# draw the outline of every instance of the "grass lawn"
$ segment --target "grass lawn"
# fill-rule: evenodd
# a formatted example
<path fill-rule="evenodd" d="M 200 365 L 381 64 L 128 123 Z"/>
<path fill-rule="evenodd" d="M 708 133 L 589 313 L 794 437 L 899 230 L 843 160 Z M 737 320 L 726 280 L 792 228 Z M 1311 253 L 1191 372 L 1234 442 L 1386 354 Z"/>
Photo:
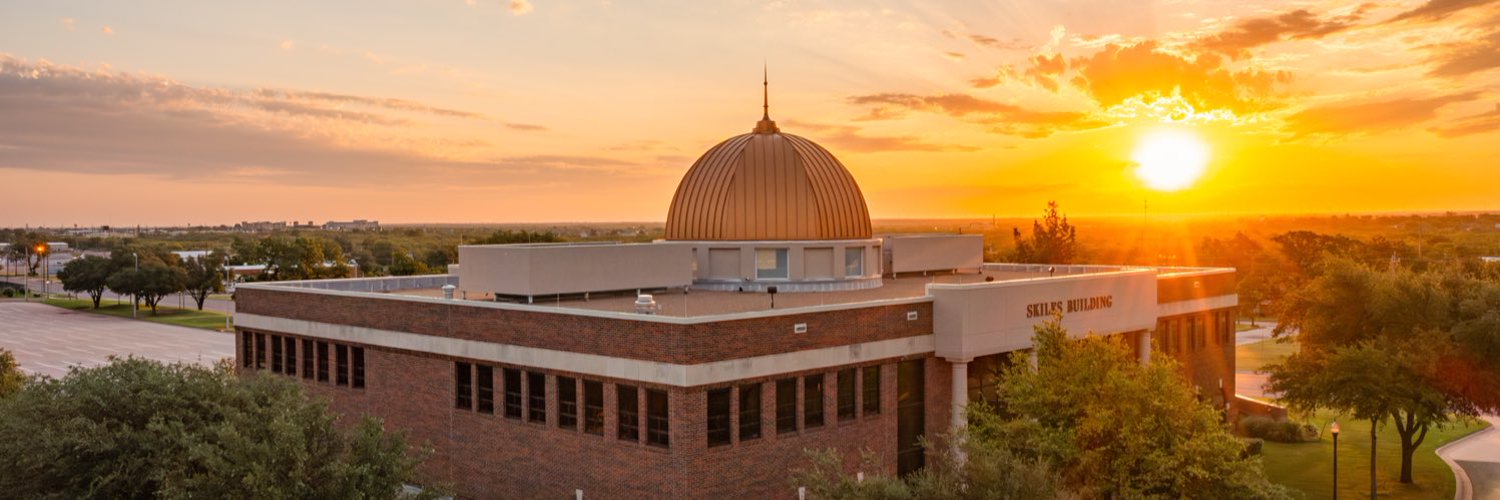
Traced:
<path fill-rule="evenodd" d="M 159 306 L 156 316 L 152 315 L 149 308 L 142 308 L 139 313 L 139 319 L 173 325 L 219 331 L 225 329 L 225 315 L 214 311 L 199 311 L 194 308 L 181 309 L 174 307 Z M 87 298 L 75 299 L 53 298 L 45 301 L 47 304 L 70 309 L 109 315 L 126 318 L 131 318 L 131 306 L 128 302 L 115 304 L 108 300 L 102 301 L 99 310 L 92 309 L 92 301 Z"/>
<path fill-rule="evenodd" d="M 1339 496 L 1343 498 L 1367 498 L 1369 494 L 1369 422 L 1352 420 L 1332 412 L 1320 412 L 1310 417 L 1299 418 L 1321 427 L 1325 431 L 1319 442 L 1293 444 L 1265 442 L 1262 454 L 1266 474 L 1272 481 L 1300 492 L 1308 499 L 1332 498 L 1332 477 L 1333 443 L 1326 431 L 1329 423 L 1336 420 L 1340 423 L 1339 459 L 1340 463 Z M 1454 492 L 1454 477 L 1451 470 L 1434 452 L 1438 447 L 1488 426 L 1482 422 L 1450 426 L 1445 429 L 1432 429 L 1413 457 L 1413 485 L 1400 484 L 1400 440 L 1393 426 L 1388 424 L 1377 430 L 1377 459 L 1376 474 L 1380 496 L 1399 499 L 1452 499 Z M 1238 370 L 1256 370 L 1281 360 L 1299 349 L 1297 342 L 1280 342 L 1273 339 L 1236 347 L 1236 365 Z"/>

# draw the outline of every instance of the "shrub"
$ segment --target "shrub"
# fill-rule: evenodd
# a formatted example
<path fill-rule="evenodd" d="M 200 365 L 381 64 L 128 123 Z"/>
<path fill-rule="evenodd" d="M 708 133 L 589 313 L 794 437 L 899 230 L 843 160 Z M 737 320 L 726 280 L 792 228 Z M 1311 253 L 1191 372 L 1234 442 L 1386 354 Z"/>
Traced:
<path fill-rule="evenodd" d="M 7 298 L 11 298 L 15 296 L 15 291 L 9 288 L 5 288 L 2 290 L 0 290 L 0 296 Z"/>
<path fill-rule="evenodd" d="M 1240 423 L 1242 433 L 1249 437 L 1262 439 L 1273 442 L 1292 443 L 1311 441 L 1317 439 L 1319 435 L 1318 429 L 1310 424 L 1288 420 L 1276 420 L 1263 416 L 1254 415 L 1243 418 Z"/>
<path fill-rule="evenodd" d="M 1262 453 L 1264 440 L 1260 438 L 1242 438 L 1242 440 L 1245 445 L 1245 450 L 1243 454 L 1246 457 L 1257 456 Z"/>

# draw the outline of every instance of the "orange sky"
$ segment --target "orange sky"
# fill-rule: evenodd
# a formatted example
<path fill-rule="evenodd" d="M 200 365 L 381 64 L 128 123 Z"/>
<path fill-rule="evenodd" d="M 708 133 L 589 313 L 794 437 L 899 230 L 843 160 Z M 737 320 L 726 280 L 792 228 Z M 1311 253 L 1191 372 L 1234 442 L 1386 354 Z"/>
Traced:
<path fill-rule="evenodd" d="M 0 226 L 230 224 L 243 220 L 375 219 L 400 222 L 662 221 L 678 179 L 698 155 L 719 140 L 749 131 L 759 117 L 761 62 L 770 61 L 772 114 L 785 132 L 806 136 L 835 152 L 859 180 L 876 218 L 981 217 L 1036 213 L 1051 198 L 1073 215 L 1137 213 L 1145 200 L 1155 213 L 1500 210 L 1500 1 L 1470 0 L 1371 2 L 902 2 L 714 2 L 629 5 L 607 2 L 453 1 L 430 2 L 265 2 L 252 9 L 174 0 L 135 6 L 52 1 L 8 8 L 0 20 L 0 185 L 6 188 Z M 1142 136 L 1163 128 L 1186 130 L 1206 140 L 1212 154 L 1202 178 L 1181 192 L 1151 192 L 1132 174 L 1131 154 Z"/>

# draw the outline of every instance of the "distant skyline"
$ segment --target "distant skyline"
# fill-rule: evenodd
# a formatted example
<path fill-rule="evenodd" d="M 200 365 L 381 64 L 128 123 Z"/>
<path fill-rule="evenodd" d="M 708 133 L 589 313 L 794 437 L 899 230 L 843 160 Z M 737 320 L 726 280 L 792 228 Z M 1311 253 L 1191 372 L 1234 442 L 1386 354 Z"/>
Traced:
<path fill-rule="evenodd" d="M 1139 214 L 1146 199 L 1153 214 L 1500 211 L 1500 3 L 1494 0 L 1230 2 L 1003 1 L 999 2 L 552 2 L 543 0 L 271 2 L 225 5 L 177 0 L 135 4 L 69 1 L 12 3 L 0 8 L 0 182 L 0 226 L 215 225 L 240 221 L 377 219 L 384 223 L 662 221 L 678 181 L 697 156 L 719 141 L 750 130 L 760 115 L 762 63 L 770 66 L 770 113 L 783 129 L 830 148 L 856 176 L 875 219 L 1033 216 L 1052 198 L 1074 216 Z M 1133 154 L 1142 138 L 1163 130 L 1190 132 L 1208 147 L 1203 176 L 1178 191 L 1154 191 L 1134 175 Z"/>

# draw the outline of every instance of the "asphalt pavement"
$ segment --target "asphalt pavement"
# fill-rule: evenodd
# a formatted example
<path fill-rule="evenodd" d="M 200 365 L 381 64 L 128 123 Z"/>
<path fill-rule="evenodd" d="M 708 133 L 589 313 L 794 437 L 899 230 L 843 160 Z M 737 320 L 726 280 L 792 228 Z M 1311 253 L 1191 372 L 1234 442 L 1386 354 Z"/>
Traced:
<path fill-rule="evenodd" d="M 13 299 L 0 301 L 0 347 L 12 351 L 22 370 L 28 373 L 58 377 L 65 374 L 70 366 L 93 366 L 107 363 L 110 356 L 136 356 L 167 362 L 182 362 L 209 365 L 234 354 L 234 334 L 122 318 L 60 308 L 34 302 L 28 303 Z"/>
<path fill-rule="evenodd" d="M 233 301 L 229 300 L 209 297 L 204 304 L 204 310 L 214 311 L 231 315 L 235 310 Z M 163 298 L 159 305 L 175 307 L 196 308 L 196 303 L 189 295 L 181 294 L 173 294 Z M 120 296 L 106 289 L 102 301 L 112 303 L 116 301 L 128 303 L 130 299 L 129 296 Z M 30 289 L 39 294 L 42 289 L 42 280 L 38 277 L 25 278 L 25 282 Z M 54 278 L 47 285 L 48 291 L 57 294 L 65 294 L 61 283 Z M 7 277 L 2 279 L 8 282 L 19 284 L 23 284 L 23 277 Z M 86 297 L 86 294 L 73 294 L 81 298 Z"/>

